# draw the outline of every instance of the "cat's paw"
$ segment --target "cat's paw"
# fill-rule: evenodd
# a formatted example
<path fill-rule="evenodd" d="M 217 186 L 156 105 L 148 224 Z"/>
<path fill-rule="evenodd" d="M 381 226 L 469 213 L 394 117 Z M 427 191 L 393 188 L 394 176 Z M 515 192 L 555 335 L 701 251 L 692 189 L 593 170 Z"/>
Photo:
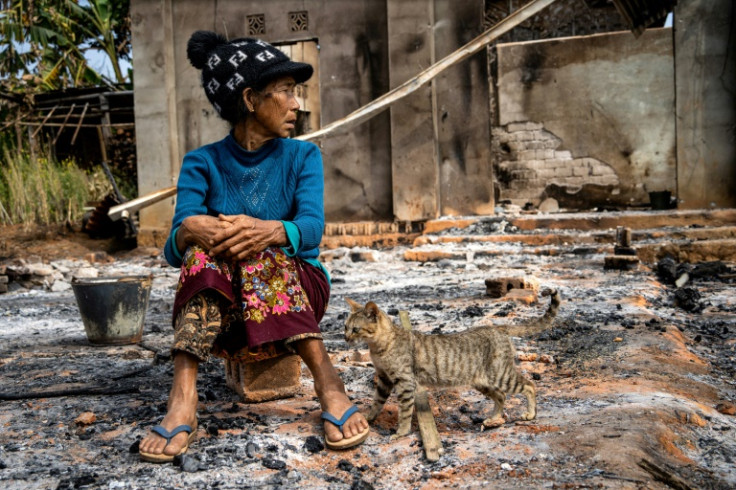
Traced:
<path fill-rule="evenodd" d="M 365 417 L 368 422 L 371 423 L 376 419 L 379 414 L 380 414 L 381 410 L 377 410 L 371 410 L 367 413 Z"/>
<path fill-rule="evenodd" d="M 482 423 L 482 428 L 494 428 L 499 427 L 505 424 L 506 420 L 501 416 L 492 418 L 485 419 Z"/>
<path fill-rule="evenodd" d="M 535 419 L 536 417 L 536 413 L 526 412 L 528 413 L 523 414 L 521 418 L 523 419 L 521 420 L 526 420 L 526 421 Z"/>

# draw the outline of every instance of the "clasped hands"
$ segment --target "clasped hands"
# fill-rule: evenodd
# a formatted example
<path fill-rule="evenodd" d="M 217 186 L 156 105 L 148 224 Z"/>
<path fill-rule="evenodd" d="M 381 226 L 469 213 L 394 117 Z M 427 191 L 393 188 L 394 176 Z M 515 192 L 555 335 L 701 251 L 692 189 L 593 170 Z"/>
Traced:
<path fill-rule="evenodd" d="M 212 257 L 218 256 L 236 260 L 243 260 L 254 254 L 262 251 L 271 246 L 282 246 L 287 244 L 287 238 L 282 222 L 273 220 L 262 220 L 245 215 L 221 215 L 217 217 L 206 215 L 191 216 L 184 219 L 177 233 L 177 245 L 181 252 L 191 245 L 197 245 L 204 249 Z"/>

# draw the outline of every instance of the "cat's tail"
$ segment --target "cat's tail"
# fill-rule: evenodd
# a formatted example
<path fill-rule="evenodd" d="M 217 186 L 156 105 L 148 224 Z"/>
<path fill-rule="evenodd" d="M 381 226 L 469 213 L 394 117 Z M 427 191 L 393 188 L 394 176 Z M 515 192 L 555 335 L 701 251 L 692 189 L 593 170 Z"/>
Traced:
<path fill-rule="evenodd" d="M 556 317 L 558 313 L 561 300 L 560 299 L 560 295 L 556 288 L 546 288 L 541 291 L 541 296 L 549 296 L 550 300 L 548 308 L 545 314 L 537 321 L 542 325 L 549 325 Z"/>

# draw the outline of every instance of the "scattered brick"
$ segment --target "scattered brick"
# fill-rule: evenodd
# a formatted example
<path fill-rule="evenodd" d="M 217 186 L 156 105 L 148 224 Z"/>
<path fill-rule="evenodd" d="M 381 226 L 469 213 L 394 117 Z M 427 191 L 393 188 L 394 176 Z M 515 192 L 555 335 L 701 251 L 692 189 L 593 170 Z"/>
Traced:
<path fill-rule="evenodd" d="M 715 408 L 719 412 L 726 415 L 736 415 L 736 405 L 730 402 L 722 402 L 717 404 Z"/>

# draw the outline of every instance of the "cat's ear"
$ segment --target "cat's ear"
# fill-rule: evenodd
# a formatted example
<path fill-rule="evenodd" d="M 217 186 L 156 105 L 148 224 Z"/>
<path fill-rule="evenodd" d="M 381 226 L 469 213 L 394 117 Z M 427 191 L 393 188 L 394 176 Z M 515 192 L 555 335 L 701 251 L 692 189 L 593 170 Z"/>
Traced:
<path fill-rule="evenodd" d="M 379 308 L 376 304 L 372 302 L 368 302 L 365 306 L 365 313 L 368 318 L 373 320 L 377 319 L 377 318 L 379 314 Z"/>
<path fill-rule="evenodd" d="M 349 305 L 351 308 L 352 312 L 354 312 L 359 310 L 363 307 L 361 305 L 349 298 L 345 298 L 345 300 Z"/>

